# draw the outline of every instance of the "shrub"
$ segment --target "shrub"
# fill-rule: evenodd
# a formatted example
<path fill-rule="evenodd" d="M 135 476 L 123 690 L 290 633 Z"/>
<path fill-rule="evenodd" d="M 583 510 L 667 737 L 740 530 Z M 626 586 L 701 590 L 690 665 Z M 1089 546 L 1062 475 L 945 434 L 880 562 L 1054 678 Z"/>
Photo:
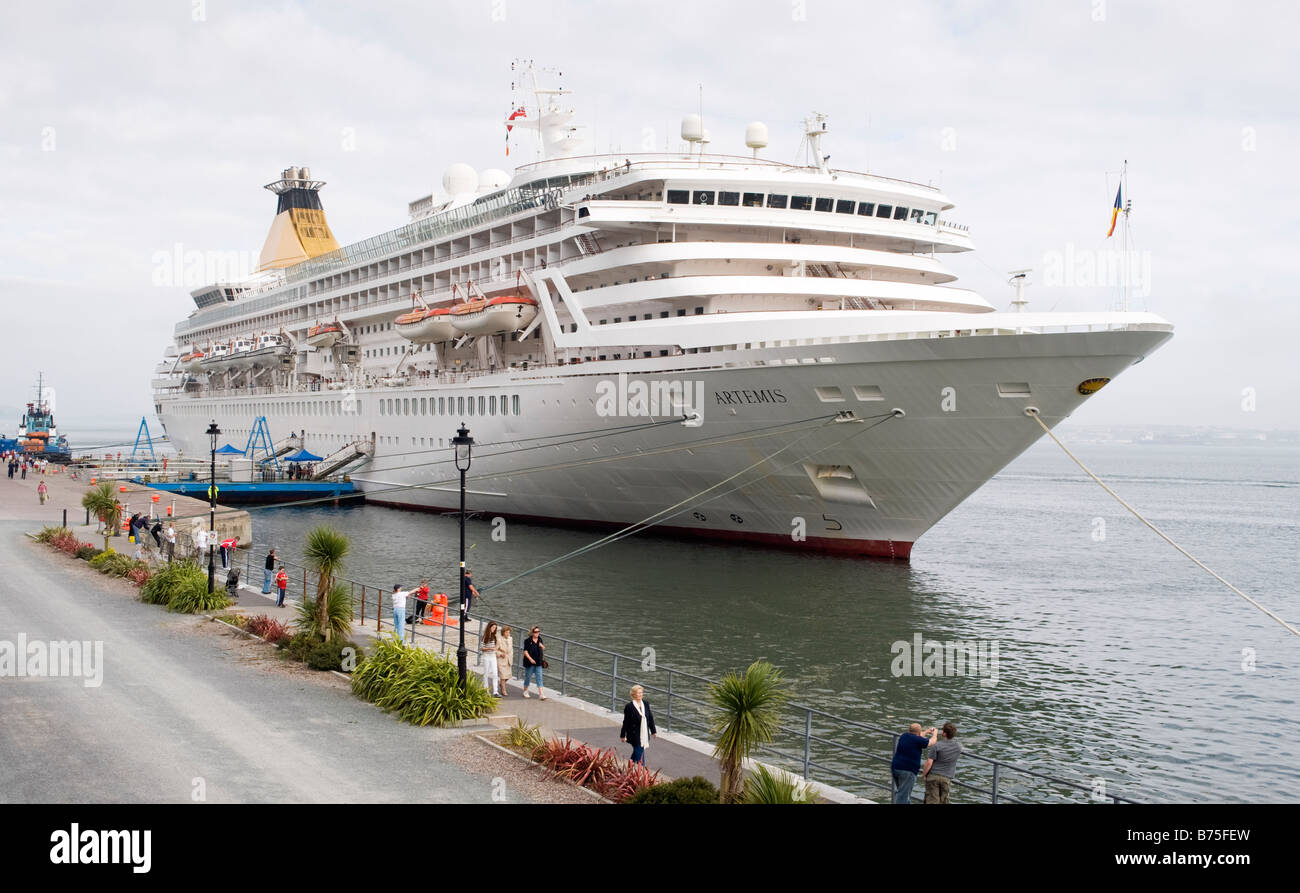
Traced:
<path fill-rule="evenodd" d="M 522 718 L 517 718 L 515 723 L 506 730 L 505 740 L 507 745 L 524 750 L 530 754 L 537 750 L 545 742 L 538 725 L 527 725 Z"/>
<path fill-rule="evenodd" d="M 567 779 L 579 785 L 590 785 L 594 788 L 604 785 L 608 778 L 618 771 L 617 759 L 612 750 L 596 749 L 586 744 L 573 741 L 566 736 L 564 740 L 554 739 L 546 742 L 534 752 L 534 758 L 545 767 L 548 775 Z"/>
<path fill-rule="evenodd" d="M 109 549 L 95 556 L 89 560 L 89 564 L 101 573 L 112 576 L 125 577 L 133 570 L 137 568 L 148 568 L 147 564 L 122 553 Z"/>
<path fill-rule="evenodd" d="M 700 776 L 688 778 L 680 778 L 670 782 L 657 784 L 639 791 L 623 802 L 631 804 L 715 804 L 720 802 L 718 789 L 708 780 Z"/>
<path fill-rule="evenodd" d="M 331 633 L 330 638 L 346 639 L 352 632 L 353 603 L 350 588 L 344 584 L 336 584 L 331 590 L 327 599 L 327 624 Z M 321 627 L 317 599 L 313 598 L 305 598 L 299 603 L 295 627 L 301 631 L 308 631 L 324 639 L 324 631 Z"/>
<path fill-rule="evenodd" d="M 102 552 L 91 544 L 85 544 L 78 549 L 75 556 L 79 559 L 88 561 Z"/>
<path fill-rule="evenodd" d="M 595 788 L 600 795 L 621 804 L 640 791 L 657 784 L 660 774 L 657 770 L 652 772 L 642 764 L 630 762 L 609 774 L 601 785 Z"/>
<path fill-rule="evenodd" d="M 362 655 L 361 649 L 353 642 L 342 639 L 333 639 L 327 642 L 323 641 L 317 643 L 307 652 L 305 663 L 311 669 L 323 671 L 335 670 L 349 673 L 355 668 Z"/>
<path fill-rule="evenodd" d="M 51 536 L 48 543 L 63 552 L 72 556 L 76 556 L 78 551 L 83 545 L 71 530 L 63 529 Z"/>
<path fill-rule="evenodd" d="M 484 687 L 476 674 L 467 675 L 465 691 L 460 690 L 457 668 L 448 658 L 403 643 L 393 637 L 378 641 L 353 674 L 352 685 L 354 693 L 411 724 L 444 726 L 467 719 L 486 715 L 494 709 L 496 700 Z"/>
<path fill-rule="evenodd" d="M 229 607 L 231 602 L 223 588 L 215 588 L 213 592 L 209 593 L 205 574 L 200 574 L 199 578 L 192 577 L 185 580 L 172 590 L 167 606 L 169 611 L 180 613 L 197 613 L 219 610 Z"/>
<path fill-rule="evenodd" d="M 246 616 L 238 613 L 224 613 L 214 617 L 215 620 L 219 620 L 242 629 L 246 629 L 249 620 Z"/>
<path fill-rule="evenodd" d="M 43 527 L 38 533 L 33 536 L 37 542 L 49 544 L 54 537 L 63 533 L 71 533 L 70 529 L 56 525 Z"/>
<path fill-rule="evenodd" d="M 313 633 L 307 632 L 299 632 L 299 633 L 281 638 L 277 643 L 278 647 L 286 651 L 288 657 L 299 662 L 304 662 L 309 652 L 319 643 L 324 642 L 321 638 Z"/>
<path fill-rule="evenodd" d="M 283 622 L 265 615 L 258 615 L 253 617 L 246 618 L 243 627 L 249 632 L 260 637 L 273 644 L 279 645 L 282 641 L 286 641 L 291 637 L 287 625 Z"/>
<path fill-rule="evenodd" d="M 192 581 L 201 580 L 205 593 L 207 583 L 206 572 L 194 561 L 175 561 L 158 569 L 141 588 L 141 600 L 149 604 L 166 605 L 170 603 L 173 592 L 185 585 L 193 585 Z M 91 561 L 92 566 L 100 558 Z"/>
<path fill-rule="evenodd" d="M 152 575 L 147 567 L 132 567 L 125 576 L 137 586 L 143 586 Z"/>
<path fill-rule="evenodd" d="M 755 771 L 746 777 L 740 799 L 741 804 L 782 804 L 813 803 L 818 799 L 814 786 L 800 782 L 795 776 L 783 770 L 769 771 L 767 767 L 760 764 Z"/>

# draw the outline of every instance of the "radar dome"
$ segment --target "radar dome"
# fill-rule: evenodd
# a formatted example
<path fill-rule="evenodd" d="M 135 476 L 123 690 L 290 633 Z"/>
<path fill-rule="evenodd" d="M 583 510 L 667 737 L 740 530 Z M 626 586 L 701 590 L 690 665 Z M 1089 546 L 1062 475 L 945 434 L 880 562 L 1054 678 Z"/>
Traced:
<path fill-rule="evenodd" d="M 476 192 L 479 185 L 479 176 L 473 167 L 464 163 L 455 163 L 448 167 L 444 173 L 442 180 L 443 189 L 450 195 L 454 196 Z"/>
<path fill-rule="evenodd" d="M 704 137 L 704 133 L 701 116 L 697 114 L 689 114 L 682 118 L 681 129 L 681 138 L 686 141 L 691 142 L 696 142 L 701 141 Z"/>
<path fill-rule="evenodd" d="M 746 146 L 752 149 L 758 149 L 765 148 L 769 142 L 769 137 L 767 125 L 762 122 L 755 121 L 747 125 L 745 132 L 745 142 Z"/>
<path fill-rule="evenodd" d="M 489 168 L 484 170 L 479 176 L 479 191 L 484 193 L 498 190 L 506 186 L 510 181 L 510 175 L 499 169 L 493 169 Z"/>

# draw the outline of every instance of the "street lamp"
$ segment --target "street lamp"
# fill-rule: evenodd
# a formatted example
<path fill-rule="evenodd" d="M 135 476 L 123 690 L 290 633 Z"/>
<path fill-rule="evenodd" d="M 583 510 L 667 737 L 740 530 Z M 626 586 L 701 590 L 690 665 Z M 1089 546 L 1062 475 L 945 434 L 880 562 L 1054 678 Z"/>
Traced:
<path fill-rule="evenodd" d="M 466 691 L 467 679 L 467 653 L 465 641 L 465 628 L 467 621 L 467 590 L 465 576 L 465 519 L 466 473 L 471 465 L 473 440 L 463 422 L 452 441 L 456 467 L 460 473 L 460 559 L 459 563 L 460 585 L 460 620 L 459 645 L 457 653 L 458 663 L 459 681 L 462 692 Z"/>
<path fill-rule="evenodd" d="M 214 419 L 206 432 L 210 437 L 211 459 L 209 497 L 210 503 L 210 529 L 208 539 L 209 556 L 208 569 L 208 592 L 212 595 L 215 586 L 214 582 L 215 572 L 214 562 L 216 485 L 215 484 L 215 454 L 217 446 L 217 440 L 221 433 Z"/>

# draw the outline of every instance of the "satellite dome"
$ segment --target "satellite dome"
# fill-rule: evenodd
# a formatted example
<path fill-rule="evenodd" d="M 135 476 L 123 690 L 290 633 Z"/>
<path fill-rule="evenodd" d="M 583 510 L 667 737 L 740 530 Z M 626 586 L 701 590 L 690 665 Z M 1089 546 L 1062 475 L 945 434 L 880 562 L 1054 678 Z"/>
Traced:
<path fill-rule="evenodd" d="M 479 185 L 479 176 L 473 167 L 464 163 L 455 163 L 448 167 L 444 173 L 442 180 L 443 189 L 450 195 L 454 196 L 476 192 Z"/>
<path fill-rule="evenodd" d="M 762 122 L 756 121 L 747 125 L 745 132 L 745 142 L 746 146 L 752 149 L 759 149 L 764 148 L 768 145 L 769 137 L 767 125 Z"/>
<path fill-rule="evenodd" d="M 697 114 L 689 114 L 682 118 L 681 129 L 681 138 L 688 142 L 696 142 L 701 141 L 704 137 L 704 133 L 701 116 Z"/>
<path fill-rule="evenodd" d="M 509 174 L 504 171 L 499 169 L 490 168 L 484 170 L 479 176 L 479 191 L 484 193 L 498 190 L 504 187 L 509 183 L 511 178 Z"/>

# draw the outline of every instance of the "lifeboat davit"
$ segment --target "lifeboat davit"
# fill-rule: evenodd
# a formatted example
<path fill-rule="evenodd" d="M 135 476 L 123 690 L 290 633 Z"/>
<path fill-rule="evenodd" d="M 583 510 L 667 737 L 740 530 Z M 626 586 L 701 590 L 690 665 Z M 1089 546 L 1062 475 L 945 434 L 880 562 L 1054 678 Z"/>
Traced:
<path fill-rule="evenodd" d="M 432 308 L 412 311 L 396 317 L 393 324 L 396 331 L 404 338 L 418 344 L 444 342 L 454 339 L 460 334 L 450 321 L 450 315 L 454 309 L 444 308 Z"/>
<path fill-rule="evenodd" d="M 480 299 L 463 303 L 451 308 L 450 315 L 451 324 L 461 333 L 475 335 L 492 335 L 519 332 L 528 327 L 536 317 L 538 306 L 534 299 L 520 296 L 503 296 L 487 300 Z"/>
<path fill-rule="evenodd" d="M 342 327 L 335 323 L 327 323 L 313 326 L 309 329 L 306 342 L 311 348 L 330 348 L 343 337 Z"/>

